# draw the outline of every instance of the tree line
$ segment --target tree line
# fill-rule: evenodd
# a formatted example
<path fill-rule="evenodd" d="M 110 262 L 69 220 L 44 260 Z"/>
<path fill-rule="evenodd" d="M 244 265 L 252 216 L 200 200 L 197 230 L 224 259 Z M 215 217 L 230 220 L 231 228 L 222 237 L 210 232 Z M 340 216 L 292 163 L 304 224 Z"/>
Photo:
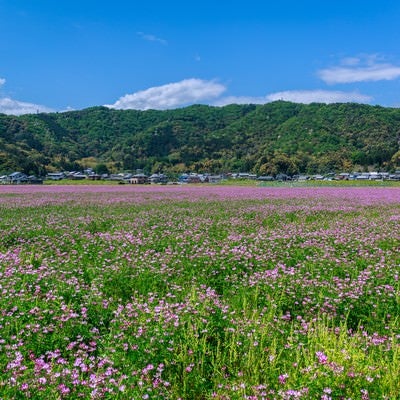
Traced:
<path fill-rule="evenodd" d="M 114 110 L 103 107 L 95 107 L 77 111 L 10 116 L 0 114 L 0 172 L 5 173 L 17 170 L 30 174 L 44 175 L 48 172 L 62 170 L 79 170 L 90 167 L 100 172 L 111 172 L 141 169 L 150 172 L 180 173 L 185 171 L 204 172 L 235 172 L 246 171 L 264 175 L 308 173 L 324 173 L 333 171 L 394 170 L 400 168 L 400 109 L 349 103 L 327 104 L 314 103 L 307 105 L 281 101 L 261 105 L 230 105 L 222 107 L 196 105 L 174 110 Z"/>

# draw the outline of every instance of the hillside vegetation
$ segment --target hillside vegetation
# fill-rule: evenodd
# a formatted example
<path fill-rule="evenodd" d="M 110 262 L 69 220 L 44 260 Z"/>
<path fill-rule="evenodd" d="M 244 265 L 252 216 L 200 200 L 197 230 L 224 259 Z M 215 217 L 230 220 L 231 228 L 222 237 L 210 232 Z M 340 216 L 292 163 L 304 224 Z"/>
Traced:
<path fill-rule="evenodd" d="M 18 170 L 30 174 L 43 175 L 47 172 L 58 170 L 74 170 L 91 167 L 100 172 L 143 169 L 147 172 L 161 171 L 178 173 L 189 170 L 200 172 L 248 171 L 260 174 L 293 173 L 322 173 L 337 170 L 344 171 L 373 169 L 392 170 L 400 167 L 400 109 L 354 104 L 314 104 L 306 105 L 280 101 L 261 105 L 230 105 L 223 107 L 196 105 L 180 109 L 160 111 L 114 110 L 103 107 L 97 107 L 70 112 L 16 116 L 0 115 L 0 173 Z"/>

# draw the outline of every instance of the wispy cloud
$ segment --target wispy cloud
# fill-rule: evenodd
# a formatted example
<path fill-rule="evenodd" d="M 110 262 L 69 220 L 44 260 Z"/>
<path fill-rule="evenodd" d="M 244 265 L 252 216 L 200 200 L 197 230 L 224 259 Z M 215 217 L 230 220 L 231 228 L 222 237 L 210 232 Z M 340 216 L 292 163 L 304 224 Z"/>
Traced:
<path fill-rule="evenodd" d="M 352 83 L 359 82 L 389 80 L 393 80 L 400 77 L 400 67 L 392 64 L 378 61 L 376 56 L 364 56 L 362 57 L 349 57 L 342 60 L 339 66 L 335 66 L 328 68 L 319 70 L 318 75 L 322 80 L 328 84 Z"/>
<path fill-rule="evenodd" d="M 278 92 L 268 95 L 267 97 L 269 101 L 283 100 L 307 104 L 315 102 L 324 103 L 328 104 L 331 103 L 341 103 L 350 102 L 367 103 L 373 100 L 371 96 L 361 94 L 357 92 L 332 91 L 326 90 L 295 90 L 293 91 L 286 91 Z"/>
<path fill-rule="evenodd" d="M 47 107 L 41 105 L 25 102 L 15 100 L 8 97 L 0 97 L 0 113 L 10 115 L 18 115 L 35 113 L 40 112 L 52 112 L 53 110 Z M 0 78 L 0 87 L 6 83 L 6 78 Z"/>
<path fill-rule="evenodd" d="M 0 98 L 0 113 L 11 115 L 16 115 L 31 114 L 39 112 L 51 112 L 55 110 L 53 110 L 47 107 L 41 105 L 25 102 L 14 100 L 10 98 Z"/>
<path fill-rule="evenodd" d="M 347 102 L 368 103 L 372 100 L 372 97 L 355 92 L 330 91 L 324 90 L 295 90 L 291 91 L 284 91 L 272 93 L 262 97 L 254 97 L 246 96 L 238 97 L 234 96 L 226 97 L 217 100 L 214 104 L 220 106 L 230 104 L 264 104 L 269 102 L 281 100 L 294 102 L 297 103 L 309 104 L 314 102 L 327 104 L 332 103 L 343 103 Z"/>
<path fill-rule="evenodd" d="M 167 40 L 164 39 L 156 36 L 152 34 L 148 34 L 143 32 L 137 32 L 138 35 L 143 39 L 147 41 L 156 42 L 160 43 L 161 44 L 166 45 L 168 44 Z"/>
<path fill-rule="evenodd" d="M 217 82 L 198 79 L 186 79 L 178 82 L 150 88 L 146 90 L 136 92 L 132 94 L 128 94 L 122 97 L 111 105 L 105 105 L 108 107 L 118 109 L 137 109 L 141 110 L 152 109 L 165 109 L 176 108 L 195 103 L 198 103 L 217 98 L 226 90 L 225 86 Z"/>
<path fill-rule="evenodd" d="M 227 97 L 223 97 L 219 98 L 213 102 L 213 105 L 218 106 L 222 106 L 230 104 L 264 104 L 270 101 L 271 100 L 268 100 L 267 96 L 262 97 L 244 96 L 225 96 Z"/>

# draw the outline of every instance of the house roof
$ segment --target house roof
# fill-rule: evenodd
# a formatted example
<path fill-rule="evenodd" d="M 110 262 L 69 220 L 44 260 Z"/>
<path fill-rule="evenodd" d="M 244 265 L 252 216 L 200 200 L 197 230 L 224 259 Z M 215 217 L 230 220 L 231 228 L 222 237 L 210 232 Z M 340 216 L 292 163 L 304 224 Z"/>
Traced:
<path fill-rule="evenodd" d="M 14 172 L 9 175 L 9 177 L 24 176 L 25 176 L 25 174 L 17 171 L 18 172 Z"/>

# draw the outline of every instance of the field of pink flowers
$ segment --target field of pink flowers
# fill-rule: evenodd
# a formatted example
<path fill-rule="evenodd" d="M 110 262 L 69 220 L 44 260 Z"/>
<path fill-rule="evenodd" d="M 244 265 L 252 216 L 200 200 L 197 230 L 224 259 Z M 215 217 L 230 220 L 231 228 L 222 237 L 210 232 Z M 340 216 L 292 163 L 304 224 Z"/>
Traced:
<path fill-rule="evenodd" d="M 323 188 L 183 186 L 4 186 L 0 187 L 0 399 L 320 399 L 400 399 L 400 188 Z"/>

